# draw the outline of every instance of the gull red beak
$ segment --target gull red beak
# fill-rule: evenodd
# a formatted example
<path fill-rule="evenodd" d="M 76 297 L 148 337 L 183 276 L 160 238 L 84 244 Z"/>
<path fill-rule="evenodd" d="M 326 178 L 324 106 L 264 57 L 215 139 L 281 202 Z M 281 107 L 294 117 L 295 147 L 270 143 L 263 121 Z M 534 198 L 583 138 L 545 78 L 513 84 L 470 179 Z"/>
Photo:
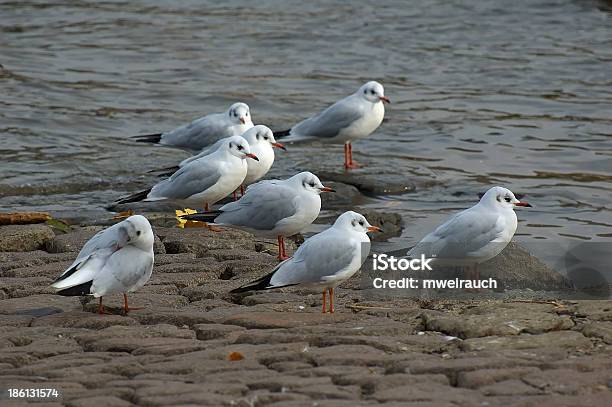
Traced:
<path fill-rule="evenodd" d="M 383 102 L 389 104 L 391 103 L 389 99 L 390 98 L 388 98 L 385 96 L 381 96 L 380 99 Z"/>
<path fill-rule="evenodd" d="M 335 190 L 329 187 L 324 187 L 319 190 L 322 192 L 336 192 Z"/>
<path fill-rule="evenodd" d="M 273 143 L 271 143 L 272 146 L 278 148 L 282 149 L 282 150 L 286 151 L 286 147 L 282 144 L 277 142 Z"/>
<path fill-rule="evenodd" d="M 368 232 L 383 232 L 383 231 L 380 227 L 374 226 L 370 226 L 367 228 Z"/>
<path fill-rule="evenodd" d="M 246 119 L 242 117 L 240 118 L 239 119 L 239 120 L 242 124 L 246 124 Z"/>
<path fill-rule="evenodd" d="M 515 206 L 524 207 L 532 207 L 532 205 L 527 202 L 522 201 L 518 201 L 520 202 L 515 203 Z"/>
<path fill-rule="evenodd" d="M 253 159 L 257 161 L 259 161 L 258 157 L 254 154 L 250 153 L 246 153 L 248 154 L 245 154 L 245 158 L 246 157 Z"/>

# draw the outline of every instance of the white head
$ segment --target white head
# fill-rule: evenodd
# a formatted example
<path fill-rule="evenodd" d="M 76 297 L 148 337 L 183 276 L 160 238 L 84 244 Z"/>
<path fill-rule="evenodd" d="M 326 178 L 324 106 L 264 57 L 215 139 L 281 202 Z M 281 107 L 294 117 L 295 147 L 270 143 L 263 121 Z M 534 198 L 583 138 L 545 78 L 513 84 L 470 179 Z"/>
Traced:
<path fill-rule="evenodd" d="M 499 209 L 511 210 L 518 206 L 519 207 L 531 207 L 530 203 L 519 201 L 515 196 L 509 189 L 502 187 L 498 186 L 494 186 L 485 193 L 480 200 L 480 203 L 487 206 Z"/>
<path fill-rule="evenodd" d="M 366 100 L 372 103 L 379 103 L 383 102 L 390 103 L 390 101 L 385 95 L 383 86 L 379 83 L 375 81 L 370 81 L 360 87 L 357 93 Z"/>
<path fill-rule="evenodd" d="M 219 147 L 219 150 L 227 152 L 239 158 L 244 159 L 249 158 L 253 159 L 257 161 L 259 160 L 257 156 L 251 153 L 250 147 L 248 142 L 244 138 L 240 136 L 234 136 L 227 138 L 223 145 Z"/>
<path fill-rule="evenodd" d="M 317 176 L 309 172 L 302 172 L 295 175 L 289 179 L 289 181 L 310 192 L 314 193 L 318 195 L 323 192 L 335 192 L 332 188 L 326 187 L 323 185 Z"/>
<path fill-rule="evenodd" d="M 227 112 L 228 115 L 233 124 L 237 125 L 241 125 L 248 124 L 252 125 L 252 120 L 250 114 L 250 110 L 248 105 L 244 103 L 238 102 L 231 105 Z"/>
<path fill-rule="evenodd" d="M 119 248 L 129 245 L 132 245 L 142 250 L 151 251 L 153 250 L 154 237 L 151 226 L 147 218 L 141 215 L 133 215 L 118 224 L 119 238 L 117 244 Z"/>
<path fill-rule="evenodd" d="M 382 231 L 379 227 L 373 226 L 368 222 L 364 216 L 360 214 L 353 211 L 347 211 L 338 217 L 334 223 L 333 227 L 336 227 L 352 231 L 359 233 L 376 232 L 380 232 Z"/>
<path fill-rule="evenodd" d="M 267 145 L 285 150 L 287 150 L 283 144 L 276 142 L 272 130 L 266 126 L 262 125 L 256 125 L 243 133 L 241 136 L 247 140 L 250 146 L 253 146 L 257 144 Z"/>

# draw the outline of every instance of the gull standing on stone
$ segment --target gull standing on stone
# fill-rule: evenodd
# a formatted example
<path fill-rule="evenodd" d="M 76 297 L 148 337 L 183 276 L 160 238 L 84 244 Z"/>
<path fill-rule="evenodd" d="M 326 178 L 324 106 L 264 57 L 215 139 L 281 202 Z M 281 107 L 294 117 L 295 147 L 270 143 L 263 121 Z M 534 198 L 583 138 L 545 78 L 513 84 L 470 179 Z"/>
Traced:
<path fill-rule="evenodd" d="M 251 152 L 257 156 L 259 160 L 247 160 L 247 174 L 240 188 L 243 195 L 244 193 L 244 187 L 249 185 L 264 177 L 270 169 L 274 162 L 275 158 L 274 148 L 278 148 L 287 151 L 284 145 L 276 141 L 271 130 L 267 126 L 261 125 L 256 125 L 241 135 L 249 144 Z M 212 145 L 203 149 L 200 153 L 184 160 L 177 166 L 163 169 L 162 171 L 168 171 L 161 174 L 167 176 L 171 175 L 180 168 L 193 161 L 203 157 L 215 151 L 229 139 L 225 138 L 218 141 Z"/>
<path fill-rule="evenodd" d="M 235 227 L 263 237 L 277 237 L 279 247 L 278 260 L 284 260 L 288 258 L 285 251 L 284 238 L 297 234 L 310 224 L 318 217 L 321 206 L 321 200 L 319 195 L 323 192 L 334 192 L 334 190 L 323 185 L 317 176 L 309 172 L 303 172 L 285 180 L 268 180 L 259 182 L 248 187 L 245 194 L 237 201 L 226 204 L 217 211 L 206 214 L 183 215 L 182 219 L 209 222 L 213 222 L 217 225 Z"/>
<path fill-rule="evenodd" d="M 385 110 L 383 102 L 390 103 L 389 99 L 385 96 L 383 86 L 375 81 L 370 81 L 359 88 L 355 93 L 335 103 L 320 113 L 297 124 L 288 130 L 275 133 L 276 137 L 287 142 L 316 141 L 324 143 L 344 143 L 344 165 L 345 169 L 357 168 L 358 166 L 352 159 L 352 148 L 351 141 L 368 136 L 378 128 L 383 121 Z"/>
<path fill-rule="evenodd" d="M 435 258 L 431 262 L 451 266 L 473 267 L 474 279 L 479 279 L 478 270 L 478 265 L 498 255 L 508 244 L 514 235 L 517 228 L 517 217 L 514 211 L 514 207 L 532 207 L 529 203 L 519 201 L 509 189 L 498 186 L 489 189 L 482 197 L 478 203 L 470 208 L 456 214 L 417 243 L 408 253 L 408 257 L 415 258 L 423 255 L 427 258 Z"/>
<path fill-rule="evenodd" d="M 158 143 L 163 145 L 198 151 L 214 143 L 220 139 L 233 136 L 239 136 L 247 130 L 253 127 L 249 106 L 244 103 L 239 102 L 233 104 L 226 112 L 207 115 L 193 121 L 168 132 L 130 137 L 139 142 Z"/>
<path fill-rule="evenodd" d="M 231 291 L 233 293 L 239 293 L 254 290 L 262 290 L 297 285 L 313 286 L 323 289 L 323 305 L 322 312 L 326 313 L 326 292 L 329 291 L 329 312 L 334 313 L 334 288 L 357 272 L 365 261 L 370 251 L 370 240 L 366 232 L 382 231 L 378 227 L 370 225 L 363 215 L 352 211 L 348 211 L 341 215 L 330 228 L 306 240 L 298 249 L 292 257 L 279 264 L 271 273 L 248 285 Z"/>
<path fill-rule="evenodd" d="M 243 182 L 247 173 L 247 158 L 258 160 L 257 156 L 251 153 L 248 142 L 240 136 L 235 136 L 230 138 L 214 152 L 191 162 L 182 167 L 169 178 L 162 181 L 151 188 L 120 199 L 115 204 L 121 204 L 144 201 L 170 200 L 180 202 L 186 205 L 203 202 L 204 210 L 208 211 L 210 206 L 235 191 Z"/>
<path fill-rule="evenodd" d="M 126 315 L 129 311 L 127 294 L 135 291 L 142 287 L 151 277 L 154 260 L 153 246 L 154 242 L 154 236 L 150 223 L 144 216 L 134 215 L 98 233 L 85 244 L 77 256 L 76 260 L 56 279 L 52 286 L 58 290 L 57 294 L 65 296 L 77 296 L 92 295 L 99 299 L 98 312 L 102 314 L 104 310 L 102 300 L 103 296 L 120 293 L 124 295 L 124 308 Z"/>

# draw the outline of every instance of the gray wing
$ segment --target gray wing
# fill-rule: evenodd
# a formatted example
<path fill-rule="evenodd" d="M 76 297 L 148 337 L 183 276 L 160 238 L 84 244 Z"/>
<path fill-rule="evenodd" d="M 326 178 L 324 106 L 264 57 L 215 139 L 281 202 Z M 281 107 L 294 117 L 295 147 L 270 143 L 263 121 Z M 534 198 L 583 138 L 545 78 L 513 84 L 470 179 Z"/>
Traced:
<path fill-rule="evenodd" d="M 186 199 L 193 195 L 200 193 L 208 189 L 214 185 L 219 181 L 221 174 L 218 166 L 213 164 L 212 160 L 205 157 L 189 163 L 182 167 L 169 178 L 159 183 L 153 187 L 149 196 L 151 198 Z"/>
<path fill-rule="evenodd" d="M 499 216 L 488 211 L 480 211 L 473 207 L 454 216 L 420 241 L 416 246 L 409 251 L 408 255 L 414 258 L 424 253 L 426 257 L 434 256 L 443 259 L 462 259 L 472 257 L 481 249 L 496 239 L 503 231 L 503 226 L 498 222 Z"/>
<path fill-rule="evenodd" d="M 215 219 L 216 223 L 228 224 L 245 227 L 256 230 L 272 230 L 280 220 L 293 216 L 297 211 L 297 204 L 295 201 L 296 195 L 294 190 L 280 183 L 260 182 L 249 187 L 246 193 L 240 200 L 226 204 L 220 209 L 224 212 Z"/>
<path fill-rule="evenodd" d="M 228 127 L 223 113 L 209 115 L 195 120 L 188 124 L 184 125 L 162 135 L 161 143 L 163 144 L 186 148 L 194 150 L 199 150 L 213 143 L 222 138 L 230 136 L 228 132 Z"/>
<path fill-rule="evenodd" d="M 89 241 L 87 241 L 80 251 L 75 260 L 62 275 L 72 268 L 85 260 L 97 251 L 116 248 L 119 245 L 126 241 L 128 237 L 127 231 L 122 221 L 103 230 L 94 235 Z"/>
<path fill-rule="evenodd" d="M 305 283 L 319 283 L 327 281 L 332 277 L 346 270 L 355 260 L 355 256 L 360 256 L 361 260 L 365 261 L 365 257 L 360 252 L 360 243 L 344 238 L 335 231 L 329 229 L 307 240 L 296 252 L 292 258 L 281 264 L 270 280 L 270 285 L 277 286 Z M 364 250 L 366 256 L 369 251 Z"/>
<path fill-rule="evenodd" d="M 339 135 L 342 130 L 348 127 L 363 116 L 363 107 L 360 103 L 355 103 L 350 96 L 337 102 L 320 113 L 299 123 L 291 129 L 291 135 L 284 140 L 289 141 L 295 141 L 306 138 L 333 138 Z"/>

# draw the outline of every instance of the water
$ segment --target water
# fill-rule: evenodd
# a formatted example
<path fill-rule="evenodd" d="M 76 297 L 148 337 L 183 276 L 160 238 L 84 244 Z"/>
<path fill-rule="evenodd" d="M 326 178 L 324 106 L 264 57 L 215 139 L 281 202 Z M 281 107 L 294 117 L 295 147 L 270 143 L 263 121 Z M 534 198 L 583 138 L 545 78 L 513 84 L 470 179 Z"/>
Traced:
<path fill-rule="evenodd" d="M 409 176 L 434 181 L 405 195 L 371 197 L 366 206 L 401 212 L 407 226 L 398 242 L 411 244 L 454 211 L 473 205 L 477 193 L 496 183 L 523 193 L 536 208 L 520 211 L 518 238 L 528 243 L 543 240 L 560 243 L 612 241 L 611 199 L 612 183 L 612 4 L 598 1 L 460 1 L 314 2 L 269 0 L 255 3 L 116 1 L 42 2 L 20 1 L 0 2 L 0 85 L 0 210 L 46 210 L 67 218 L 81 213 L 99 217 L 107 203 L 152 181 L 145 170 L 174 163 L 185 154 L 176 150 L 131 143 L 128 136 L 172 128 L 207 113 L 223 110 L 238 99 L 249 104 L 255 121 L 281 130 L 353 91 L 370 78 L 381 81 L 393 102 L 380 129 L 372 137 L 354 144 L 357 157 L 366 161 L 389 160 Z M 299 169 L 316 171 L 322 156 L 341 162 L 341 149 L 292 147 L 290 153 L 278 160 L 272 175 L 287 175 Z"/>

